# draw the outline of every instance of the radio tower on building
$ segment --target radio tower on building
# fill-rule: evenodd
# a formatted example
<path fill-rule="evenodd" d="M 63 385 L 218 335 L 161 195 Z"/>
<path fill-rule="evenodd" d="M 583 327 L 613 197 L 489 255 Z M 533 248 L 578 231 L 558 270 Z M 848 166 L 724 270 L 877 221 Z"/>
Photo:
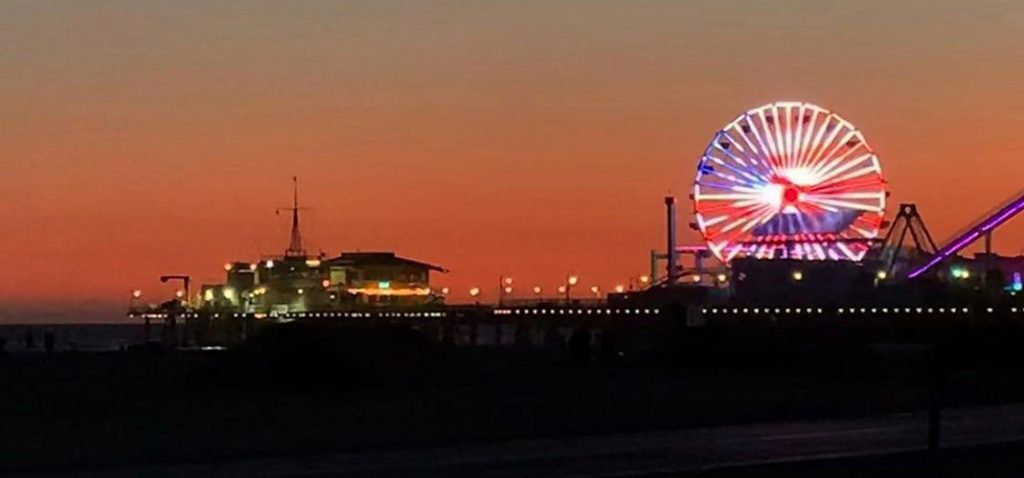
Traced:
<path fill-rule="evenodd" d="M 289 208 L 282 208 L 277 210 L 278 215 L 283 210 L 291 211 L 292 215 L 291 236 L 289 246 L 285 253 L 285 257 L 306 257 L 306 252 L 302 245 L 302 241 L 299 226 L 299 209 L 303 209 L 298 206 L 297 177 L 293 177 L 293 206 Z"/>

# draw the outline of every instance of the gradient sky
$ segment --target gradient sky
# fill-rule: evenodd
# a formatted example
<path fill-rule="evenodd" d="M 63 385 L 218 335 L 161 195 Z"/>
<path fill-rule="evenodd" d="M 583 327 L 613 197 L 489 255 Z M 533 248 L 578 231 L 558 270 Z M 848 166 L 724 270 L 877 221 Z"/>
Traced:
<path fill-rule="evenodd" d="M 879 154 L 893 194 L 890 203 L 917 201 L 934 236 L 943 239 L 1024 185 L 1024 2 L 1014 1 L 544 1 L 356 2 L 316 1 L 3 1 L 0 6 L 0 321 L 120 320 L 130 290 L 141 287 L 152 302 L 171 295 L 156 279 L 161 273 L 190 272 L 199 282 L 220 280 L 223 262 L 283 251 L 289 222 L 273 211 L 289 203 L 289 177 L 300 176 L 302 201 L 314 208 L 303 217 L 305 235 L 315 250 L 388 250 L 451 268 L 436 281 L 463 296 L 471 285 L 481 285 L 493 297 L 499 273 L 514 275 L 521 290 L 536 283 L 552 290 L 568 270 L 605 289 L 646 271 L 648 250 L 663 245 L 662 196 L 669 191 L 681 197 L 681 224 L 689 222 L 687 195 L 697 160 L 715 131 L 747 108 L 780 99 L 811 101 L 838 112 L 860 128 Z M 994 242 L 1004 255 L 1024 249 L 1024 222 L 1001 229 Z M 696 235 L 687 229 L 680 242 L 694 242 Z"/>

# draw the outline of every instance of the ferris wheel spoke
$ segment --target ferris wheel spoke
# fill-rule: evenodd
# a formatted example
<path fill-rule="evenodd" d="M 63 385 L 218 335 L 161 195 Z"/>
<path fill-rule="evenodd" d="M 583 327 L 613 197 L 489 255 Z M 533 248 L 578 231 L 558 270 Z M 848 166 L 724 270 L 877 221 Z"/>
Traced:
<path fill-rule="evenodd" d="M 871 191 L 873 192 L 849 192 L 829 194 L 815 194 L 811 197 L 825 197 L 829 199 L 881 199 L 885 196 L 883 192 Z"/>
<path fill-rule="evenodd" d="M 794 130 L 795 126 L 793 123 L 792 106 L 790 106 L 785 109 L 785 121 L 781 124 L 785 124 L 784 132 L 785 149 L 787 153 L 788 160 L 791 165 L 796 165 L 796 151 L 794 147 Z"/>
<path fill-rule="evenodd" d="M 778 156 L 779 156 L 774 143 L 770 136 L 770 130 L 768 129 L 766 120 L 763 111 L 758 111 L 756 116 L 760 122 L 760 129 L 756 125 L 752 125 L 752 130 L 759 143 L 763 145 L 767 151 L 770 157 L 771 164 L 773 168 L 778 168 L 779 164 Z M 762 139 L 762 130 L 764 134 Z"/>
<path fill-rule="evenodd" d="M 879 212 L 882 208 L 878 206 L 865 204 L 849 201 L 837 200 L 822 198 L 808 198 L 807 200 L 818 204 L 835 206 L 840 208 L 873 212 Z"/>
<path fill-rule="evenodd" d="M 760 157 L 762 156 L 756 153 L 756 149 L 746 136 L 742 136 L 744 140 L 755 153 L 750 155 L 744 154 L 749 162 L 753 166 L 756 171 L 755 174 L 766 182 L 769 181 L 772 171 L 769 166 L 769 162 Z M 727 131 L 723 131 L 722 134 L 729 142 L 737 147 L 741 153 L 746 153 L 740 142 L 735 140 Z"/>
<path fill-rule="evenodd" d="M 758 184 L 761 182 L 758 177 L 753 175 L 745 170 L 729 163 L 723 159 L 713 156 L 707 156 L 705 157 L 733 173 L 743 176 L 750 181 L 743 184 L 750 185 Z M 729 179 L 735 182 L 739 182 L 736 177 L 722 174 L 719 174 L 719 176 Z"/>
<path fill-rule="evenodd" d="M 822 131 L 827 133 L 827 135 L 822 143 L 817 146 L 811 157 L 809 164 L 814 165 L 818 164 L 822 159 L 824 152 L 830 148 L 833 142 L 842 130 L 842 121 L 838 119 L 836 115 L 831 115 L 823 126 Z M 829 132 L 829 127 L 834 120 L 836 123 Z"/>
<path fill-rule="evenodd" d="M 877 169 L 873 166 L 867 166 L 842 175 L 837 177 L 825 178 L 829 183 L 842 183 L 846 181 L 866 175 L 877 174 Z M 849 169 L 848 167 L 843 169 Z M 832 173 L 837 175 L 838 173 Z"/>
<path fill-rule="evenodd" d="M 804 119 L 807 112 L 807 108 L 805 104 L 801 104 L 797 112 L 795 130 L 793 138 L 793 146 L 795 161 L 799 168 L 803 160 L 804 146 Z"/>
<path fill-rule="evenodd" d="M 859 148 L 860 144 L 848 149 L 841 154 L 837 154 L 842 147 L 849 144 L 852 138 L 856 137 L 856 132 L 849 132 L 839 141 L 825 154 L 821 157 L 822 159 L 815 165 L 813 170 L 820 175 L 824 175 L 824 172 L 841 162 Z M 828 158 L 832 158 L 830 161 Z"/>
<path fill-rule="evenodd" d="M 744 133 L 743 128 L 739 124 L 740 119 L 736 119 L 726 131 L 730 129 L 734 131 L 737 136 L 741 137 L 758 159 L 764 164 L 764 169 L 771 173 L 771 162 L 769 157 L 763 147 L 760 149 L 752 142 L 748 134 Z M 750 129 L 750 124 L 749 117 L 741 116 L 747 124 L 747 128 Z"/>
<path fill-rule="evenodd" d="M 805 166 L 811 163 L 812 154 L 814 149 L 821 140 L 825 132 L 825 124 L 830 116 L 826 114 L 823 121 L 821 117 L 822 112 L 815 108 L 809 121 L 803 144 L 801 147 L 801 157 L 800 162 L 801 166 Z"/>
<path fill-rule="evenodd" d="M 730 151 L 721 145 L 720 142 L 715 142 L 714 148 L 734 161 L 744 167 L 749 167 L 748 163 L 738 156 L 734 154 Z"/>
<path fill-rule="evenodd" d="M 816 133 L 806 153 L 807 160 L 807 164 L 813 164 L 815 160 L 815 154 L 821 146 L 823 140 L 828 130 L 828 126 L 832 120 L 834 115 L 830 113 L 822 120 L 820 124 L 816 124 L 815 129 L 816 129 Z"/>
<path fill-rule="evenodd" d="M 772 134 L 774 143 L 776 147 L 777 152 L 784 167 L 789 167 L 789 162 L 788 153 L 785 149 L 785 145 L 781 128 L 783 123 L 780 117 L 777 104 L 772 106 L 771 113 L 771 117 L 772 119 L 769 130 Z"/>
<path fill-rule="evenodd" d="M 832 181 L 812 187 L 809 192 L 813 194 L 823 195 L 838 194 L 850 191 L 880 191 L 884 183 L 879 175 L 874 174 L 859 178 L 852 178 L 841 182 Z M 883 195 L 885 191 L 881 191 Z"/>

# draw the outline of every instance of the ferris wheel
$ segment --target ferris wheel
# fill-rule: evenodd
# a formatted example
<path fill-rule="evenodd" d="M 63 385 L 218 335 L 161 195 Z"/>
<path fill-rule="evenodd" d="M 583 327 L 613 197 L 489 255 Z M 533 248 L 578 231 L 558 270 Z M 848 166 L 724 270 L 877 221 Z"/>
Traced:
<path fill-rule="evenodd" d="M 692 196 L 697 226 L 712 253 L 725 264 L 737 257 L 809 259 L 814 260 L 862 260 L 882 227 L 887 192 L 878 159 L 860 131 L 840 116 L 816 105 L 798 102 L 776 102 L 748 110 L 717 132 L 699 162 Z"/>

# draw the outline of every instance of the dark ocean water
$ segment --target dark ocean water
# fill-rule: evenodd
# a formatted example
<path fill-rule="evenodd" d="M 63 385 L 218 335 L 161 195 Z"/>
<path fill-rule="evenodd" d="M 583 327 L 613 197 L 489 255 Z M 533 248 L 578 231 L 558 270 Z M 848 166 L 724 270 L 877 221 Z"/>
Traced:
<path fill-rule="evenodd" d="M 117 350 L 125 346 L 142 343 L 143 339 L 143 326 L 139 324 L 34 324 L 30 325 L 0 325 L 0 341 L 6 340 L 5 350 L 9 352 L 44 351 L 44 334 L 50 333 L 54 334 L 55 349 L 61 351 L 71 350 L 92 351 L 100 351 Z"/>

